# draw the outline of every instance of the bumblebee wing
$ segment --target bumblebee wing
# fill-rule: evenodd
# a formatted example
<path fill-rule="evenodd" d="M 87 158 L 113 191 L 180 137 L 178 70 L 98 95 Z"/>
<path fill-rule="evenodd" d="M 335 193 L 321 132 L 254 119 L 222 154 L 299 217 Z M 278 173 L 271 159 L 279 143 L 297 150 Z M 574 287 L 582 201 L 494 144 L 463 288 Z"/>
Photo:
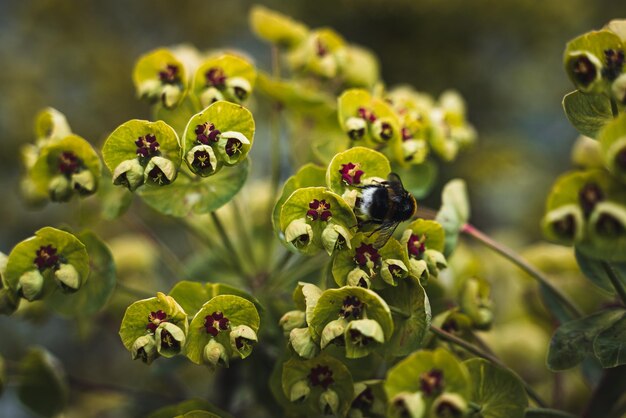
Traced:
<path fill-rule="evenodd" d="M 372 233 L 378 232 L 373 243 L 374 247 L 378 249 L 382 248 L 393 234 L 399 223 L 397 222 L 385 222 Z"/>

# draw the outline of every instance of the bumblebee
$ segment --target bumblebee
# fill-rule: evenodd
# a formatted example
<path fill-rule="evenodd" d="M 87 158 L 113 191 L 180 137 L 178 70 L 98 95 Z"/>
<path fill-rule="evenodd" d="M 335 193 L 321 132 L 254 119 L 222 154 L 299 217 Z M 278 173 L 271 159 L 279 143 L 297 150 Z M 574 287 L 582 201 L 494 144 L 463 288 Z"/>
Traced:
<path fill-rule="evenodd" d="M 382 248 L 392 235 L 399 223 L 410 219 L 415 215 L 417 208 L 417 204 L 413 195 L 405 189 L 399 176 L 394 173 L 389 173 L 387 180 L 362 187 L 361 196 L 357 203 L 357 210 L 367 218 L 358 226 L 369 224 L 375 224 L 379 226 L 371 232 L 370 236 L 377 232 L 379 233 L 374 242 L 375 248 Z"/>

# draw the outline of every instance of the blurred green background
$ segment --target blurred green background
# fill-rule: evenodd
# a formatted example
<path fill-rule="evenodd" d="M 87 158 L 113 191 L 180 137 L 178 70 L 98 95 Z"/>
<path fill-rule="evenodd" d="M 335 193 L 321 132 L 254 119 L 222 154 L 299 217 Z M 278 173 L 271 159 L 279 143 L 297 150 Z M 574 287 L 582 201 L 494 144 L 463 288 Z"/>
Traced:
<path fill-rule="evenodd" d="M 451 164 L 440 164 L 440 179 L 427 203 L 436 207 L 442 182 L 457 175 L 468 180 L 475 224 L 488 231 L 502 235 L 505 241 L 517 247 L 540 239 L 539 223 L 545 199 L 556 176 L 570 167 L 570 149 L 577 135 L 567 121 L 561 109 L 562 96 L 573 89 L 564 72 L 561 59 L 566 41 L 614 18 L 626 17 L 626 5 L 619 1 L 453 0 L 344 0 L 282 1 L 256 1 L 302 21 L 311 27 L 332 26 L 350 42 L 371 48 L 380 59 L 383 78 L 388 86 L 405 83 L 436 96 L 448 87 L 458 89 L 468 102 L 469 119 L 479 133 L 477 144 Z M 20 171 L 19 146 L 33 140 L 32 119 L 39 109 L 51 105 L 64 113 L 74 131 L 98 146 L 117 125 L 132 118 L 150 118 L 149 106 L 135 99 L 130 75 L 136 57 L 157 46 L 191 43 L 201 50 L 229 47 L 247 51 L 262 69 L 270 69 L 269 47 L 252 36 L 246 18 L 252 2 L 240 0 L 221 1 L 197 0 L 183 1 L 149 0 L 126 1 L 0 0 L 0 187 L 3 193 L 0 209 L 0 251 L 6 252 L 40 227 L 66 221 L 76 206 L 51 205 L 39 210 L 27 209 L 17 196 Z M 81 346 L 66 350 L 65 336 L 58 331 L 72 329 L 73 323 L 57 318 L 46 326 L 0 317 L 0 352 L 10 357 L 26 344 L 41 343 L 65 359 L 74 352 L 70 368 L 96 380 L 101 373 L 149 373 L 155 380 L 176 366 L 176 361 L 145 372 L 145 365 L 129 361 L 93 363 L 93 356 L 80 357 Z M 267 122 L 261 118 L 252 157 L 257 177 L 269 173 Z M 90 328 L 92 346 L 115 347 L 117 358 L 128 358 L 116 338 L 119 317 L 101 323 L 108 329 L 101 333 Z M 29 416 L 13 402 L 0 399 L 0 416 Z M 187 247 L 173 246 L 180 252 Z"/>

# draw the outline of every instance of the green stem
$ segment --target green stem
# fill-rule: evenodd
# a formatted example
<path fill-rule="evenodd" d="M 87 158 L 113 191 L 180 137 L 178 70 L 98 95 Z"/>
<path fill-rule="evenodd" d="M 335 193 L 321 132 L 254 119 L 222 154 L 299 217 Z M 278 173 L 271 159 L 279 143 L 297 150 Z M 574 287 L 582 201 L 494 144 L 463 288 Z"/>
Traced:
<path fill-rule="evenodd" d="M 244 252 L 248 254 L 250 260 L 252 265 L 253 271 L 258 272 L 258 265 L 252 245 L 252 235 L 247 227 L 248 223 L 246 223 L 243 217 L 237 198 L 235 198 L 231 201 L 235 219 L 242 244 Z"/>
<path fill-rule="evenodd" d="M 271 272 L 272 275 L 276 275 L 276 276 L 280 275 L 282 271 L 284 271 L 287 266 L 292 258 L 292 257 L 296 254 L 286 249 L 282 257 L 276 263 L 272 268 Z"/>
<path fill-rule="evenodd" d="M 280 178 L 280 161 L 281 157 L 280 138 L 281 131 L 280 120 L 281 115 L 280 106 L 277 102 L 272 108 L 271 129 L 271 178 L 272 196 L 277 196 Z M 272 74 L 274 78 L 280 78 L 280 62 L 279 51 L 276 46 L 272 46 Z"/>
<path fill-rule="evenodd" d="M 233 260 L 232 264 L 244 278 L 246 274 L 243 268 L 243 263 L 236 250 L 236 249 L 226 231 L 219 217 L 215 211 L 211 212 L 211 217 L 222 240 L 223 245 L 225 246 L 229 254 L 229 258 Z"/>
<path fill-rule="evenodd" d="M 482 244 L 493 250 L 519 267 L 532 277 L 558 300 L 562 305 L 568 309 L 575 318 L 581 318 L 582 314 L 575 304 L 566 297 L 560 290 L 553 286 L 545 275 L 512 250 L 502 244 L 495 241 L 471 225 L 467 223 L 460 231 L 475 239 Z"/>
<path fill-rule="evenodd" d="M 403 310 L 395 306 L 391 305 L 389 305 L 389 308 L 391 312 L 396 314 L 400 316 L 405 319 L 406 319 L 410 318 L 410 314 L 409 314 Z"/>
<path fill-rule="evenodd" d="M 616 101 L 611 96 L 610 101 L 612 114 L 613 118 L 617 118 L 619 116 L 619 112 Z"/>
<path fill-rule="evenodd" d="M 441 339 L 458 346 L 477 356 L 485 359 L 499 366 L 510 370 L 501 360 L 494 355 L 488 353 L 462 339 L 435 326 L 431 325 L 430 330 Z M 546 407 L 547 405 L 528 383 L 520 378 L 520 380 L 524 385 L 529 397 L 533 399 L 539 407 Z"/>
<path fill-rule="evenodd" d="M 624 305 L 626 306 L 626 289 L 623 284 L 618 277 L 616 272 L 611 264 L 607 262 L 603 261 L 602 264 L 604 269 L 617 293 L 621 299 Z"/>

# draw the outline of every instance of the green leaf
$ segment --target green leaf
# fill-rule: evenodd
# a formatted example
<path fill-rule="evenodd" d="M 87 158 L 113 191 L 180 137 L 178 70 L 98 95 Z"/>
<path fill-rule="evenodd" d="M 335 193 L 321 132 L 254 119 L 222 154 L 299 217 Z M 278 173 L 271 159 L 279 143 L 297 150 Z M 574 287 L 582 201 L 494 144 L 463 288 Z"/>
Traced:
<path fill-rule="evenodd" d="M 382 154 L 369 148 L 361 147 L 354 147 L 336 155 L 331 161 L 326 172 L 326 185 L 334 192 L 341 195 L 350 190 L 356 190 L 355 186 L 362 186 L 373 181 L 385 181 L 391 170 L 388 159 Z M 352 184 L 348 184 L 344 176 L 342 176 L 342 171 L 347 169 L 349 164 L 355 164 L 354 168 L 355 174 L 347 173 L 345 174 L 350 177 Z M 359 176 L 355 175 L 358 170 L 364 172 Z"/>
<path fill-rule="evenodd" d="M 191 178 L 185 175 L 180 177 L 172 184 L 165 188 L 157 187 L 141 188 L 138 192 L 141 197 L 148 205 L 162 214 L 179 217 L 183 217 L 192 214 L 201 214 L 213 212 L 231 200 L 242 188 L 247 178 L 249 167 L 249 160 L 247 159 L 237 166 L 223 170 L 217 174 L 207 178 Z"/>
<path fill-rule="evenodd" d="M 417 278 L 411 276 L 405 279 L 400 280 L 397 287 L 389 287 L 378 292 L 386 302 L 406 315 L 400 314 L 396 311 L 392 311 L 392 316 L 394 323 L 394 331 L 388 345 L 388 351 L 391 355 L 399 357 L 405 356 L 422 347 L 423 341 L 429 329 L 432 317 L 430 303 L 427 295 Z"/>
<path fill-rule="evenodd" d="M 101 203 L 101 216 L 106 220 L 110 221 L 118 218 L 124 214 L 132 204 L 133 194 L 126 188 L 118 187 L 113 184 L 111 177 L 107 172 L 98 189 L 98 199 Z"/>
<path fill-rule="evenodd" d="M 171 297 L 159 292 L 156 297 L 141 300 L 133 303 L 127 308 L 122 321 L 119 333 L 121 339 L 125 347 L 130 351 L 137 338 L 150 334 L 147 329 L 148 319 L 151 312 L 163 311 L 167 316 L 166 320 L 182 329 L 186 335 L 189 327 L 186 313 L 178 303 Z"/>
<path fill-rule="evenodd" d="M 313 385 L 309 377 L 314 368 L 324 367 L 329 369 L 333 381 L 328 388 L 336 392 L 339 398 L 340 404 L 337 415 L 341 416 L 345 416 L 353 398 L 354 394 L 354 388 L 351 374 L 343 363 L 339 360 L 324 354 L 323 354 L 308 360 L 302 360 L 297 358 L 293 358 L 283 364 L 282 373 L 282 387 L 285 395 L 289 400 L 292 387 L 297 383 L 304 380 L 310 387 L 311 391 L 306 399 L 300 408 L 318 415 L 322 413 L 319 404 L 319 397 L 325 389 L 320 385 Z"/>
<path fill-rule="evenodd" d="M 460 179 L 455 179 L 448 182 L 444 187 L 442 193 L 442 205 L 436 217 L 436 221 L 442 225 L 445 233 L 445 246 L 444 255 L 449 256 L 456 246 L 459 234 L 464 225 L 468 222 L 470 214 L 470 209 L 466 186 L 465 182 Z"/>
<path fill-rule="evenodd" d="M 319 339 L 325 326 L 330 322 L 339 318 L 346 298 L 352 298 L 356 297 L 364 306 L 362 316 L 365 318 L 377 321 L 381 326 L 385 335 L 385 341 L 388 341 L 392 336 L 394 327 L 390 309 L 384 299 L 371 290 L 359 287 L 346 286 L 338 289 L 328 289 L 323 292 L 317 301 L 312 317 L 309 324 L 316 340 L 320 340 Z"/>
<path fill-rule="evenodd" d="M 147 418 L 168 418 L 177 417 L 192 412 L 202 411 L 213 414 L 209 416 L 224 418 L 232 418 L 232 415 L 218 408 L 207 401 L 202 399 L 190 399 L 174 405 L 170 405 L 159 409 L 151 413 Z"/>
<path fill-rule="evenodd" d="M 613 117 L 609 98 L 602 94 L 586 94 L 577 90 L 567 94 L 563 99 L 562 106 L 569 121 L 581 134 L 596 139 L 600 131 Z"/>
<path fill-rule="evenodd" d="M 554 371 L 565 370 L 574 367 L 579 363 L 588 355 L 593 354 L 593 342 L 597 335 L 614 323 L 624 315 L 624 310 L 618 309 L 612 309 L 601 311 L 581 319 L 573 320 L 562 324 L 556 331 L 551 339 L 547 358 L 547 364 L 550 369 Z"/>
<path fill-rule="evenodd" d="M 604 368 L 610 368 L 626 364 L 626 313 L 619 319 L 608 326 L 597 335 L 593 343 L 593 349 L 596 356 Z"/>
<path fill-rule="evenodd" d="M 518 376 L 510 370 L 499 367 L 483 359 L 474 358 L 464 362 L 468 370 L 472 384 L 472 391 L 469 399 L 473 402 L 481 406 L 480 416 L 484 418 L 524 418 L 525 410 L 528 404 L 528 400 L 524 386 L 522 382 Z"/>
<path fill-rule="evenodd" d="M 43 246 L 51 245 L 57 250 L 57 254 L 61 256 L 65 261 L 62 262 L 72 265 L 76 269 L 80 277 L 81 283 L 84 283 L 89 274 L 89 257 L 84 244 L 76 237 L 70 233 L 50 227 L 45 227 L 35 232 L 35 236 L 21 242 L 14 247 L 9 256 L 4 277 L 10 288 L 17 292 L 20 277 L 26 272 L 36 270 L 37 266 L 34 262 L 38 250 Z M 49 268 L 44 271 L 45 281 L 43 295 L 48 295 L 61 287 L 55 285 L 52 273 Z"/>
<path fill-rule="evenodd" d="M 89 257 L 89 274 L 86 281 L 78 292 L 66 294 L 59 292 L 53 293 L 48 299 L 50 306 L 58 312 L 70 316 L 89 316 L 95 314 L 103 308 L 109 299 L 115 287 L 116 281 L 115 267 L 112 255 L 106 244 L 90 231 L 84 231 L 77 236 L 85 246 Z"/>
<path fill-rule="evenodd" d="M 615 290 L 607 274 L 602 261 L 588 257 L 577 250 L 575 252 L 576 260 L 583 274 L 592 281 L 595 285 L 608 292 L 614 294 Z M 622 277 L 626 278 L 626 262 L 618 263 L 611 263 L 614 270 L 618 273 L 618 277 Z"/>
<path fill-rule="evenodd" d="M 259 5 L 252 6 L 249 16 L 249 22 L 253 31 L 258 37 L 271 43 L 277 44 L 278 46 L 293 47 L 302 42 L 308 34 L 308 28 L 303 24 L 295 20 L 288 16 Z"/>
<path fill-rule="evenodd" d="M 61 363 L 50 353 L 42 348 L 32 348 L 20 362 L 19 367 L 18 396 L 21 402 L 33 411 L 42 416 L 52 417 L 62 412 L 68 404 L 69 394 L 68 384 Z"/>
<path fill-rule="evenodd" d="M 305 312 L 306 316 L 306 322 L 311 323 L 316 305 L 322 293 L 321 289 L 312 283 L 299 282 L 293 293 L 293 299 L 297 309 Z"/>
<path fill-rule="evenodd" d="M 169 291 L 169 296 L 173 297 L 181 306 L 188 315 L 193 316 L 198 312 L 203 305 L 214 297 L 220 295 L 233 295 L 241 297 L 255 304 L 258 310 L 262 309 L 259 301 L 248 293 L 235 287 L 225 284 L 219 283 L 184 281 L 180 281 Z"/>
<path fill-rule="evenodd" d="M 212 338 L 214 338 L 225 347 L 231 358 L 235 355 L 231 347 L 229 339 L 230 330 L 241 325 L 245 325 L 251 328 L 254 332 L 258 332 L 260 322 L 260 318 L 257 310 L 253 303 L 241 297 L 232 295 L 219 295 L 212 298 L 202 306 L 202 307 L 195 315 L 190 324 L 190 331 L 187 340 L 187 344 L 185 348 L 185 355 L 193 362 L 197 364 L 203 364 L 204 360 L 203 356 L 205 347 Z M 220 331 L 217 337 L 214 337 L 205 330 L 205 317 L 216 312 L 222 312 L 224 316 L 229 319 L 229 329 L 226 331 Z"/>
<path fill-rule="evenodd" d="M 283 186 L 280 197 L 279 197 L 274 206 L 272 216 L 272 223 L 277 236 L 282 240 L 284 240 L 284 236 L 280 228 L 280 213 L 283 205 L 293 192 L 300 188 L 320 186 L 325 186 L 325 176 L 326 170 L 322 167 L 310 163 L 301 167 L 293 176 L 289 177 Z"/>
<path fill-rule="evenodd" d="M 417 199 L 426 197 L 432 189 L 438 177 L 438 165 L 431 160 L 426 160 L 425 162 L 416 165 L 412 164 L 405 167 L 400 166 L 396 164 L 392 164 L 392 171 L 398 174 L 402 181 L 404 188 L 410 192 Z"/>
<path fill-rule="evenodd" d="M 199 175 L 212 175 L 220 170 L 223 165 L 235 165 L 224 159 L 220 152 L 219 145 L 221 141 L 217 142 L 209 141 L 209 144 L 217 157 L 218 163 L 216 167 L 212 167 L 213 171 L 207 174 L 199 171 L 197 167 L 192 164 L 193 156 L 190 161 L 189 154 L 192 148 L 203 144 L 198 140 L 198 136 L 195 132 L 196 128 L 206 124 L 221 132 L 221 136 L 228 132 L 236 132 L 243 135 L 250 143 L 242 145 L 242 151 L 238 161 L 243 162 L 254 142 L 255 124 L 251 111 L 240 105 L 224 101 L 217 101 L 209 106 L 199 113 L 193 116 L 189 121 L 182 137 L 182 146 L 184 159 L 191 171 Z"/>
<path fill-rule="evenodd" d="M 546 408 L 527 408 L 524 417 L 527 418 L 576 418 L 577 416 L 564 411 Z"/>
<path fill-rule="evenodd" d="M 465 365 L 458 360 L 449 352 L 441 347 L 433 351 L 420 350 L 410 355 L 398 363 L 388 371 L 387 378 L 385 382 L 385 389 L 388 399 L 391 399 L 400 393 L 405 392 L 411 393 L 421 391 L 420 377 L 423 373 L 427 373 L 435 369 L 442 372 L 445 391 L 459 394 L 465 398 L 469 395 L 471 386 L 469 373 Z M 432 402 L 431 398 L 428 402 Z"/>

